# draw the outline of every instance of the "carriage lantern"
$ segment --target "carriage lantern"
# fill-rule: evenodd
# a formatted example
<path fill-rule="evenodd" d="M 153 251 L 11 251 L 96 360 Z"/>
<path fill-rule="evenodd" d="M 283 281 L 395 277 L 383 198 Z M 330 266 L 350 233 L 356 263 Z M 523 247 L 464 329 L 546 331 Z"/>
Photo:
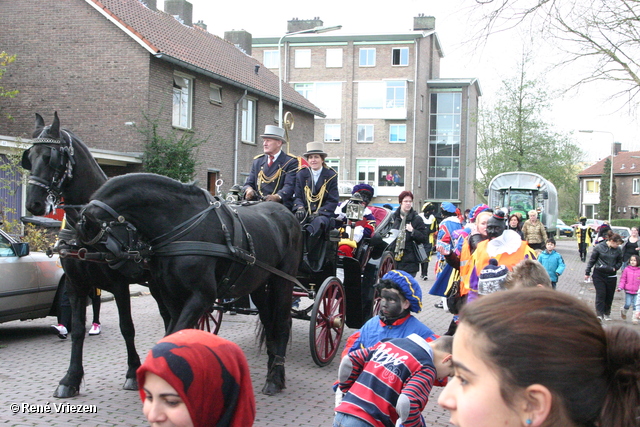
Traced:
<path fill-rule="evenodd" d="M 345 213 L 347 218 L 352 221 L 359 221 L 363 219 L 364 211 L 365 207 L 365 203 L 362 199 L 359 193 L 355 193 L 349 200 L 347 204 Z"/>

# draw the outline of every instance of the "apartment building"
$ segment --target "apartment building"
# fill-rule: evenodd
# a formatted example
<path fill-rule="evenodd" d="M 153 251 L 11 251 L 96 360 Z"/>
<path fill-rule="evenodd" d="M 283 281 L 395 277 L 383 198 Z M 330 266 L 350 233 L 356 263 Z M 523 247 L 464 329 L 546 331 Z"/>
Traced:
<path fill-rule="evenodd" d="M 339 173 L 341 194 L 347 195 L 354 183 L 367 182 L 376 188 L 375 204 L 397 204 L 397 196 L 404 190 L 414 191 L 416 206 L 425 200 L 449 201 L 467 208 L 475 203 L 474 184 L 476 165 L 476 113 L 481 92 L 478 80 L 473 78 L 444 78 L 440 76 L 440 61 L 445 56 L 435 28 L 435 17 L 419 16 L 413 19 L 413 31 L 390 33 L 347 34 L 343 32 L 289 34 L 321 27 L 323 23 L 319 18 L 288 21 L 288 34 L 271 37 L 253 37 L 251 54 L 291 86 L 325 113 L 326 117 L 315 116 L 314 140 L 325 142 L 325 148 L 329 154 L 326 162 Z"/>

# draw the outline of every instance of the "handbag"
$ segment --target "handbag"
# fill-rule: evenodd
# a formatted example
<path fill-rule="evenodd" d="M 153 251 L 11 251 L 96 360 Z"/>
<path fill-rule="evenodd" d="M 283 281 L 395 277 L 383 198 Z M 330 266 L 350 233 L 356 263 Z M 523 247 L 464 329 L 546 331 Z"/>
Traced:
<path fill-rule="evenodd" d="M 450 313 L 454 314 L 459 314 L 464 302 L 464 297 L 460 293 L 460 280 L 455 280 L 451 285 L 449 289 L 445 294 L 448 309 Z"/>
<path fill-rule="evenodd" d="M 413 243 L 415 248 L 415 252 L 417 260 L 420 263 L 428 262 L 429 260 L 430 254 L 428 254 L 423 244 L 417 243 L 414 241 Z"/>

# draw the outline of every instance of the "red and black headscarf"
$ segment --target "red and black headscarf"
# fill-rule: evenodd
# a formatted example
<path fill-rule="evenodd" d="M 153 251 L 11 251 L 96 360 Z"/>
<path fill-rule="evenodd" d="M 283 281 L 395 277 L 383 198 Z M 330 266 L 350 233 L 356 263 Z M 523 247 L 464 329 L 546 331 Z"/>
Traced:
<path fill-rule="evenodd" d="M 222 427 L 243 427 L 253 425 L 256 412 L 254 395 L 248 366 L 244 353 L 236 344 L 215 335 L 200 330 L 188 329 L 172 334 L 162 339 L 152 348 L 143 364 L 137 371 L 137 376 L 141 399 L 145 401 L 145 393 L 143 389 L 146 373 L 151 372 L 162 378 L 176 390 L 187 407 L 195 427 L 215 426 Z"/>

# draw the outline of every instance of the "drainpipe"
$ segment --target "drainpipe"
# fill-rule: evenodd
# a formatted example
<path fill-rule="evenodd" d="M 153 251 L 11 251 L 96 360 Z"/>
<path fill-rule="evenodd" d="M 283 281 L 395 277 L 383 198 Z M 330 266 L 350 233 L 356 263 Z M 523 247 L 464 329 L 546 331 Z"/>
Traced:
<path fill-rule="evenodd" d="M 235 117 L 236 115 L 235 124 L 235 133 L 234 156 L 234 173 L 233 171 L 234 185 L 238 182 L 238 165 L 239 145 L 240 137 L 239 133 L 240 119 L 240 104 L 247 95 L 247 90 L 243 90 L 245 91 L 235 104 Z"/>
<path fill-rule="evenodd" d="M 415 191 L 415 187 L 414 183 L 416 174 L 415 171 L 416 143 L 416 136 L 417 130 L 416 126 L 417 120 L 417 105 L 418 83 L 418 68 L 419 60 L 418 62 L 419 52 L 419 45 L 421 41 L 420 39 L 416 39 L 415 59 L 414 80 L 414 101 L 413 112 L 412 135 L 412 153 L 411 168 L 412 172 L 411 177 L 411 188 L 412 192 Z"/>

